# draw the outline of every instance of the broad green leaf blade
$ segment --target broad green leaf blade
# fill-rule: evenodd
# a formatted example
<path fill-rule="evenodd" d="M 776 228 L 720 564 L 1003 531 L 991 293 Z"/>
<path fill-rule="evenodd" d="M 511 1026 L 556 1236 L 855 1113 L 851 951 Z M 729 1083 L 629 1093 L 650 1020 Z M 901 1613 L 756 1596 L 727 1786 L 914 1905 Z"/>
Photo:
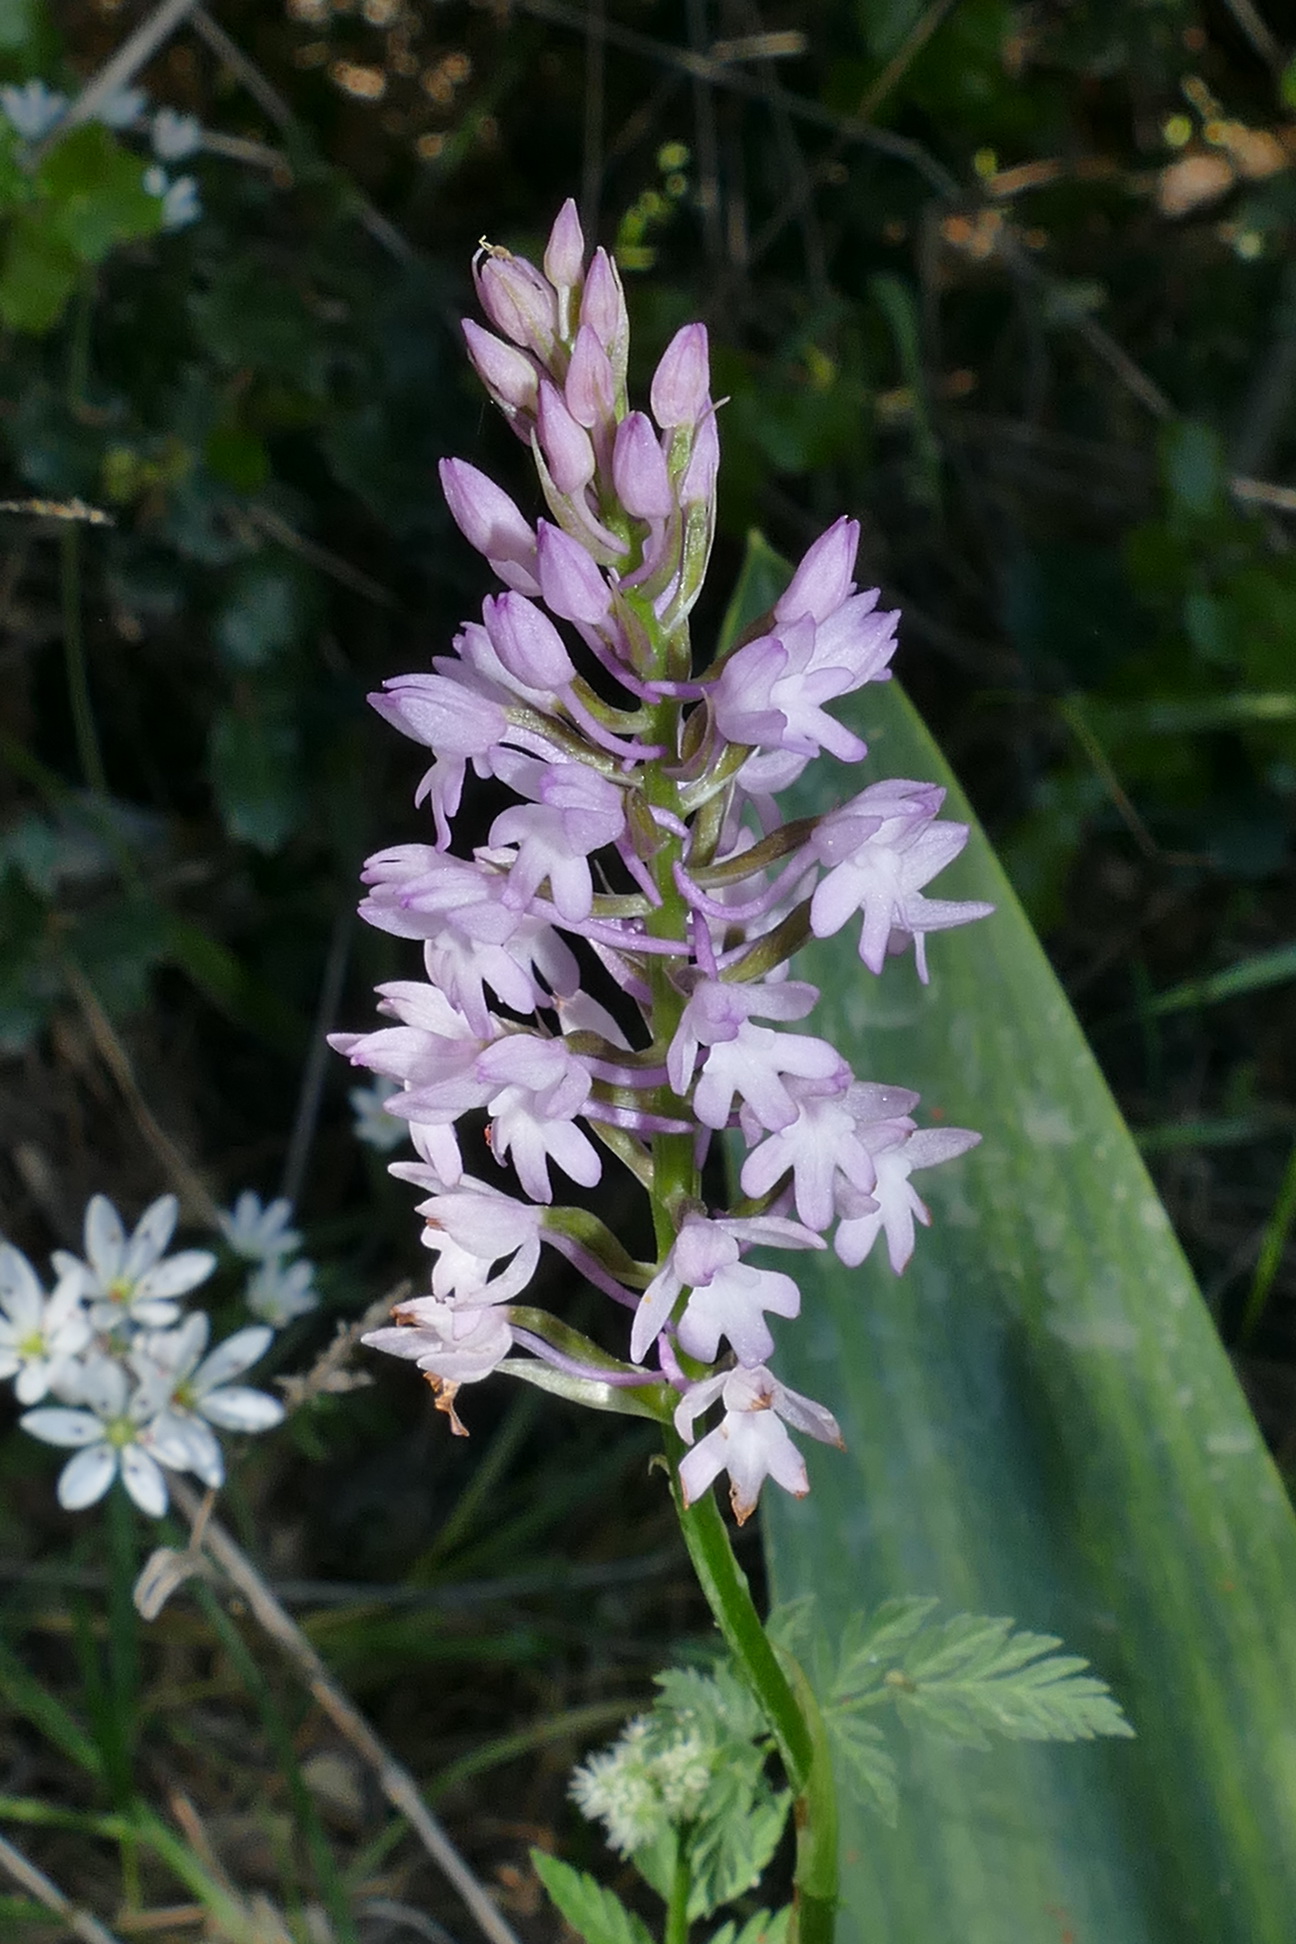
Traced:
<path fill-rule="evenodd" d="M 931 889 L 936 896 L 993 899 L 995 917 L 929 941 L 933 983 L 921 988 L 910 957 L 875 979 L 857 962 L 852 931 L 800 955 L 797 970 L 824 988 L 815 1029 L 839 1042 L 862 1077 L 922 1089 L 922 1118 L 984 1131 L 979 1150 L 916 1181 L 936 1216 L 902 1279 L 878 1256 L 849 1272 L 828 1255 L 799 1263 L 804 1317 L 781 1331 L 779 1374 L 838 1413 L 849 1452 L 809 1451 L 812 1495 L 801 1504 L 767 1491 L 766 1524 L 774 1594 L 784 1601 L 815 1590 L 830 1625 L 894 1595 L 921 1594 L 1057 1635 L 1112 1685 L 1139 1738 L 1081 1746 L 955 1751 L 915 1734 L 903 1742 L 897 1827 L 852 1806 L 844 1813 L 842 1944 L 1048 1944 L 1065 1937 L 1105 1944 L 1290 1944 L 1296 1900 L 1296 1528 L 1288 1502 L 1152 1186 L 1065 999 L 983 836 L 975 829 L 967 852 Z M 787 813 L 800 816 L 883 775 L 935 779 L 950 785 L 949 812 L 971 819 L 964 798 L 898 685 L 859 696 L 851 724 L 870 740 L 871 758 L 857 778 L 825 762 Z"/>

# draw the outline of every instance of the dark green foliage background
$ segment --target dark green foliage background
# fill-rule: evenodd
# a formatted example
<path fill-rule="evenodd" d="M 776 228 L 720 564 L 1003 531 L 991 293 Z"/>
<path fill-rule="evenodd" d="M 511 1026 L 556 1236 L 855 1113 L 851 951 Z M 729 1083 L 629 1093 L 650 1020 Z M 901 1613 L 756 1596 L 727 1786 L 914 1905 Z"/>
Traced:
<path fill-rule="evenodd" d="M 102 507 L 111 526 L 0 511 L 0 1228 L 36 1256 L 72 1242 L 86 1195 L 104 1188 L 134 1212 L 166 1184 L 165 1142 L 217 1199 L 282 1184 L 286 1156 L 332 1311 L 351 1316 L 418 1259 L 405 1199 L 351 1138 L 347 1072 L 329 1065 L 318 1093 L 306 1055 L 328 1026 L 365 1024 L 374 980 L 412 970 L 406 949 L 345 919 L 366 853 L 425 831 L 410 802 L 419 756 L 370 718 L 364 693 L 443 649 L 488 582 L 441 508 L 434 465 L 452 452 L 496 472 L 531 506 L 524 456 L 469 382 L 456 338 L 478 237 L 536 250 L 558 202 L 573 192 L 626 265 L 640 379 L 680 320 L 709 320 L 725 448 L 714 591 L 699 636 L 716 627 L 753 522 L 791 557 L 844 509 L 862 521 L 861 577 L 904 611 L 900 672 L 990 831 L 1135 1130 L 1281 1465 L 1296 1462 L 1296 1273 L 1282 1252 L 1281 1187 L 1296 1128 L 1290 953 L 1236 998 L 1157 997 L 1292 942 L 1296 716 L 1296 426 L 1296 79 L 1291 48 L 1246 31 L 1253 9 L 1148 0 L 1012 7 L 1003 0 L 801 0 L 783 10 L 611 0 L 602 57 L 579 8 L 224 3 L 212 11 L 251 66 L 236 71 L 184 29 L 140 79 L 227 141 L 192 162 L 205 212 L 193 228 L 159 235 L 138 137 L 85 129 L 51 152 L 34 180 L 0 144 L 0 498 Z M 469 1460 L 398 1383 L 313 1408 L 292 1456 L 254 1460 L 243 1490 L 301 1574 L 436 1581 L 652 1550 L 668 1529 L 639 1444 L 522 1403 L 485 1402 Z M 541 1601 L 491 1625 L 491 1680 L 461 1683 L 432 1730 L 410 1726 L 398 1696 L 410 1656 L 482 1669 L 482 1636 L 398 1612 L 324 1627 L 333 1661 L 431 1773 L 529 1722 L 632 1694 L 693 1610 L 676 1591 L 599 1597 L 573 1638 Z M 34 75 L 74 93 L 149 9 L 13 0 L 0 8 L 0 81 Z M 4 1446 L 0 1542 L 17 1561 L 61 1557 L 66 1535 L 28 1441 Z M 776 28 L 804 37 L 793 58 L 725 61 L 697 86 L 678 53 Z M 539 1825 L 556 1814 L 569 1740 L 556 1731 L 518 1798 Z M 485 1853 L 521 1857 L 530 1838 L 489 1833 L 480 1795 L 456 1799 Z M 91 715 L 78 721 L 64 650 L 79 616 Z M 69 1677 L 29 1587 L 14 1616 Z M 1195 158 L 1216 191 L 1171 214 Z M 1243 169 L 1238 128 L 1271 146 Z M 313 1324 L 284 1350 L 299 1363 L 322 1333 Z"/>

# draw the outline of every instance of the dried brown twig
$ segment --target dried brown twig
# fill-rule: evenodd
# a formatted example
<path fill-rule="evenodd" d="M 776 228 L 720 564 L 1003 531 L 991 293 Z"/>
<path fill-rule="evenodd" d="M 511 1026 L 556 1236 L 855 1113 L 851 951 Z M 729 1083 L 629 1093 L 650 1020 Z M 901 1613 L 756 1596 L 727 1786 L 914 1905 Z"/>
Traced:
<path fill-rule="evenodd" d="M 84 1944 L 120 1944 L 119 1938 L 94 1916 L 71 1902 L 60 1889 L 14 1845 L 0 1835 L 0 1865 L 20 1887 L 60 1918 L 64 1926 Z"/>

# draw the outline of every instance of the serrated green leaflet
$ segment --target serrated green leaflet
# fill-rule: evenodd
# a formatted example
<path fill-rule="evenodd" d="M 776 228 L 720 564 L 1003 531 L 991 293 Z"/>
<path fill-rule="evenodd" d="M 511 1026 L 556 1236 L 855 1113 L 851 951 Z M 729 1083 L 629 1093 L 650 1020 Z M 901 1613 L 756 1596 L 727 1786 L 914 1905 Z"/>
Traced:
<path fill-rule="evenodd" d="M 533 1848 L 531 1859 L 537 1874 L 567 1923 L 586 1944 L 652 1944 L 650 1933 L 641 1918 L 625 1909 L 613 1892 L 603 1887 L 593 1878 L 566 1865 L 559 1859 Z"/>
<path fill-rule="evenodd" d="M 1139 1738 L 1068 1747 L 953 1750 L 914 1736 L 902 1754 L 897 1828 L 845 1806 L 840 1944 L 1127 1944 L 1290 1944 L 1296 1885 L 1296 1522 L 1164 1214 L 1064 997 L 984 838 L 975 828 L 968 850 L 933 889 L 938 896 L 993 899 L 994 918 L 931 941 L 932 985 L 924 991 L 906 959 L 875 980 L 859 964 L 851 931 L 801 954 L 795 970 L 824 989 L 813 1028 L 841 1045 L 863 1077 L 921 1088 L 923 1119 L 982 1129 L 983 1147 L 916 1182 L 936 1215 L 903 1279 L 875 1257 L 852 1273 L 826 1255 L 798 1263 L 805 1314 L 780 1332 L 779 1375 L 832 1406 L 849 1452 L 808 1451 L 813 1491 L 803 1504 L 768 1490 L 764 1508 L 774 1590 L 781 1600 L 815 1590 L 829 1624 L 898 1594 L 938 1595 L 948 1608 L 1014 1615 L 1019 1626 L 1056 1634 L 1109 1682 Z M 785 809 L 798 816 L 884 775 L 948 782 L 950 814 L 971 817 L 960 791 L 895 683 L 835 707 L 872 745 L 859 777 L 825 762 Z"/>

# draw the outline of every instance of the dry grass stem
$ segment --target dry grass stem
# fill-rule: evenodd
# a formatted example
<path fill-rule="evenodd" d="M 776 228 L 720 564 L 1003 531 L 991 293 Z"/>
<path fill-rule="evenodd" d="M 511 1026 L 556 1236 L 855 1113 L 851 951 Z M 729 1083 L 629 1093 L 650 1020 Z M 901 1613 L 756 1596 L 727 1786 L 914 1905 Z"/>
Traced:
<path fill-rule="evenodd" d="M 318 1653 L 271 1591 L 256 1568 L 218 1521 L 210 1517 L 202 1534 L 203 1547 L 245 1599 L 251 1615 L 297 1669 L 311 1693 L 335 1726 L 372 1770 L 388 1802 L 404 1816 L 443 1875 L 451 1883 L 491 1944 L 520 1944 L 516 1936 L 434 1815 L 428 1810 L 414 1777 L 397 1761 L 336 1683 Z M 196 1527 L 202 1505 L 201 1495 L 179 1479 L 171 1486 L 177 1504 Z"/>

